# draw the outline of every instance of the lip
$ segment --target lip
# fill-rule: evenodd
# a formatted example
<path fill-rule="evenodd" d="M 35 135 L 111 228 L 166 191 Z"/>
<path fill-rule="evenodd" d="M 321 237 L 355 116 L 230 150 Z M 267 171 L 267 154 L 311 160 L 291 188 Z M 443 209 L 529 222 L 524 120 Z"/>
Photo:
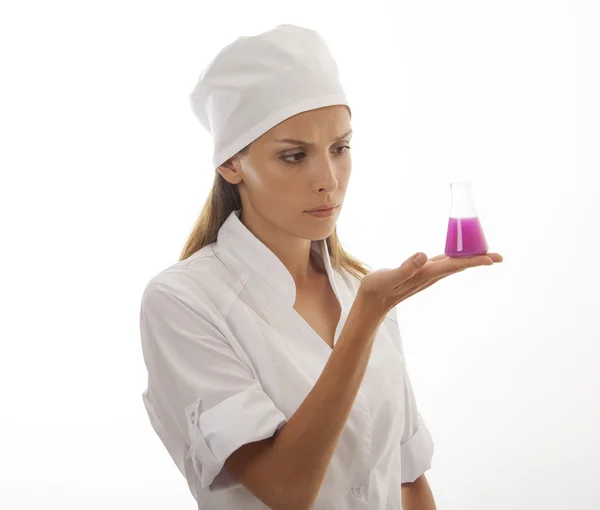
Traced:
<path fill-rule="evenodd" d="M 336 208 L 340 205 L 338 204 L 333 204 L 335 205 L 327 206 L 328 205 L 323 206 L 313 209 L 305 211 L 305 212 L 309 213 L 320 212 L 328 211 Z"/>
<path fill-rule="evenodd" d="M 335 207 L 330 207 L 326 209 L 323 209 L 311 211 L 306 211 L 306 213 L 315 218 L 328 218 L 333 216 L 336 215 L 339 208 L 339 206 L 333 206 Z"/>

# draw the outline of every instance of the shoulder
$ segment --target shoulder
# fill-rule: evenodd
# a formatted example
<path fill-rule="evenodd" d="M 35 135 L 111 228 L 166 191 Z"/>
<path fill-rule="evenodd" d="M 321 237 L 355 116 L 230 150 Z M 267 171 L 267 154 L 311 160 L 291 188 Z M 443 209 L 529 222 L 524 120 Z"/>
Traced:
<path fill-rule="evenodd" d="M 214 252 L 211 245 L 206 246 L 185 260 L 176 262 L 154 274 L 146 283 L 142 291 L 141 302 L 142 309 L 160 311 L 160 307 L 167 301 L 177 302 L 199 313 L 208 312 L 223 316 L 227 314 L 229 308 L 236 297 L 241 275 L 217 257 Z"/>

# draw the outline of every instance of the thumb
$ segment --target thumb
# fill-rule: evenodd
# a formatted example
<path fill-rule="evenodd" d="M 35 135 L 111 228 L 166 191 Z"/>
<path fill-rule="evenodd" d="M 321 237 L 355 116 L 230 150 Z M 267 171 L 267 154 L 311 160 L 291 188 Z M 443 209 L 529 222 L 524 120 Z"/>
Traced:
<path fill-rule="evenodd" d="M 397 276 L 404 280 L 412 276 L 419 268 L 423 266 L 428 259 L 425 253 L 421 252 L 420 251 L 403 262 L 396 270 Z"/>
<path fill-rule="evenodd" d="M 418 252 L 415 256 L 412 257 L 412 261 L 415 266 L 417 267 L 421 267 L 428 259 L 428 258 L 425 253 L 422 252 Z"/>

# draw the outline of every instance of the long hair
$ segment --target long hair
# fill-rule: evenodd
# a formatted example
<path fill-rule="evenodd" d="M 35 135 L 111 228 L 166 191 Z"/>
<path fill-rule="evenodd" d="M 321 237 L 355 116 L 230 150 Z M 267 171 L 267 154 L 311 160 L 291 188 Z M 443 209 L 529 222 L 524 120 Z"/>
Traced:
<path fill-rule="evenodd" d="M 216 241 L 219 230 L 225 221 L 234 210 L 241 209 L 242 205 L 237 185 L 227 182 L 219 172 L 215 172 L 214 184 L 188 238 L 180 255 L 179 261 L 184 260 L 210 243 Z M 331 257 L 332 265 L 337 270 L 344 269 L 354 276 L 359 279 L 371 272 L 371 268 L 362 262 L 353 257 L 342 248 L 336 228 L 326 240 L 327 245 Z M 246 153 L 249 147 L 248 145 L 237 154 L 241 155 Z"/>

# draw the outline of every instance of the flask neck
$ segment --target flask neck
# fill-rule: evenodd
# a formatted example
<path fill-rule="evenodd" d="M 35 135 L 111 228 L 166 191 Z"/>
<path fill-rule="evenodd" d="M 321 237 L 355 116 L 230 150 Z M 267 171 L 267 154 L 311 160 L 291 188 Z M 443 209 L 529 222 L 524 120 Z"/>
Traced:
<path fill-rule="evenodd" d="M 471 185 L 469 181 L 464 182 L 451 183 L 451 203 L 450 218 L 473 218 L 478 216 L 474 203 L 471 190 Z"/>

